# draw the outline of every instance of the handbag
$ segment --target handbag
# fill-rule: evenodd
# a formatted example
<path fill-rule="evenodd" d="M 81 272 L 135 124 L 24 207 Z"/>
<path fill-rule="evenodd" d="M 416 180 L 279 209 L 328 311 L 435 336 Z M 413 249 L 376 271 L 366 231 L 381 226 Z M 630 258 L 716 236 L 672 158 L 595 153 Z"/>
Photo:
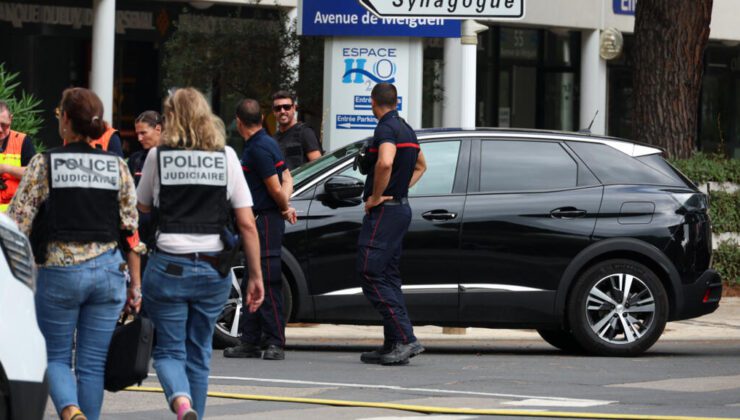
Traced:
<path fill-rule="evenodd" d="M 116 392 L 134 384 L 140 384 L 148 375 L 154 337 L 154 330 L 153 323 L 148 319 L 137 313 L 133 320 L 127 323 L 120 319 L 115 329 L 109 346 L 105 370 L 104 387 L 107 391 Z"/>

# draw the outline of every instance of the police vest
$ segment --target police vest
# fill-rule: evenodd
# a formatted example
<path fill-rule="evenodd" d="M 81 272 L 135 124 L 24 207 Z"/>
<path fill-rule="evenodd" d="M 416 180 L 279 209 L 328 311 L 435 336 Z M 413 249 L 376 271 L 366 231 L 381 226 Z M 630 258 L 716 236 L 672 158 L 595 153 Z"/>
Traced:
<path fill-rule="evenodd" d="M 46 156 L 49 167 L 49 183 L 50 191 L 46 213 L 49 229 L 49 240 L 67 242 L 113 242 L 119 240 L 120 218 L 118 197 L 121 186 L 120 168 L 117 156 L 91 147 L 87 143 L 77 142 L 49 151 Z"/>
<path fill-rule="evenodd" d="M 0 163 L 12 166 L 21 167 L 21 156 L 22 146 L 26 136 L 25 134 L 11 130 L 5 149 L 0 155 Z M 8 173 L 3 173 L 1 177 L 7 188 L 0 190 L 0 211 L 5 212 L 17 189 L 20 182 L 20 179 L 13 176 Z"/>
<path fill-rule="evenodd" d="M 160 232 L 167 233 L 220 234 L 229 221 L 229 204 L 227 198 L 227 160 L 225 151 L 205 151 L 178 149 L 162 146 L 157 149 L 157 158 L 160 184 L 158 216 L 157 224 Z"/>
<path fill-rule="evenodd" d="M 118 132 L 117 130 L 109 126 L 99 139 L 91 140 L 90 145 L 97 149 L 101 149 L 107 152 L 109 144 L 112 135 Z"/>

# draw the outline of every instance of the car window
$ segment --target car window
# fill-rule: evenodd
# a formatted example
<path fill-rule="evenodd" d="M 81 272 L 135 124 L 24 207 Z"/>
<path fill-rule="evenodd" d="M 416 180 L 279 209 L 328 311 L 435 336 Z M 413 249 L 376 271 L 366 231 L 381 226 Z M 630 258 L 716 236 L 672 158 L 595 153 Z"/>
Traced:
<path fill-rule="evenodd" d="M 420 195 L 442 195 L 451 193 L 454 183 L 461 142 L 459 141 L 447 141 L 422 143 L 421 148 L 424 153 L 427 169 L 420 180 L 409 191 L 409 196 Z M 351 165 L 339 175 L 353 177 L 364 182 L 366 177 Z"/>
<path fill-rule="evenodd" d="M 574 188 L 578 182 L 578 165 L 560 144 L 547 142 L 519 141 L 482 141 L 481 155 L 480 192 L 533 191 Z"/>
<path fill-rule="evenodd" d="M 330 153 L 328 153 L 318 159 L 302 165 L 291 172 L 294 181 L 294 185 L 298 186 L 305 181 L 321 173 L 328 168 L 340 161 L 354 155 L 361 148 L 361 143 L 353 143 Z"/>
<path fill-rule="evenodd" d="M 574 142 L 567 143 L 575 152 L 589 167 L 603 184 L 632 184 L 673 185 L 686 186 L 682 180 L 670 176 L 610 146 L 598 143 Z"/>
<path fill-rule="evenodd" d="M 409 191 L 409 196 L 428 195 L 441 195 L 450 194 L 453 188 L 460 150 L 461 143 L 458 139 L 457 141 L 449 141 L 427 142 L 421 144 L 421 150 L 423 151 L 427 167 L 426 171 L 418 182 Z"/>

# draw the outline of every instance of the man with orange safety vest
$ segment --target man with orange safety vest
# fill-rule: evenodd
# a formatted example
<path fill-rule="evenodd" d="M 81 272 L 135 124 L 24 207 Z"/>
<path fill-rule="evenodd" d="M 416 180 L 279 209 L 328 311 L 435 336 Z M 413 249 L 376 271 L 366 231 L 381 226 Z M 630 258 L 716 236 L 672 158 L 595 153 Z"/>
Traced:
<path fill-rule="evenodd" d="M 0 211 L 5 212 L 17 189 L 26 167 L 31 159 L 35 154 L 35 150 L 32 139 L 25 134 L 11 130 L 11 126 L 13 117 L 7 103 L 0 100 L 0 180 Z"/>

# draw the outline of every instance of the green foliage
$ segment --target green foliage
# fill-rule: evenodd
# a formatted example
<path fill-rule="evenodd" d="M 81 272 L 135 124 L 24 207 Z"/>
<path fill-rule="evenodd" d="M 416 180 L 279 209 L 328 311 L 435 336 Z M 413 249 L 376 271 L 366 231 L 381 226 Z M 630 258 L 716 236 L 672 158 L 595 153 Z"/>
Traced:
<path fill-rule="evenodd" d="M 710 200 L 709 211 L 712 223 L 712 230 L 717 233 L 728 232 L 740 232 L 740 191 L 729 193 L 718 191 L 710 191 Z"/>
<path fill-rule="evenodd" d="M 740 286 L 740 246 L 735 243 L 728 241 L 722 243 L 714 250 L 713 257 L 713 267 L 719 272 L 722 279 L 727 285 L 734 286 Z"/>
<path fill-rule="evenodd" d="M 740 183 L 740 159 L 729 159 L 722 155 L 713 153 L 698 152 L 688 159 L 672 159 L 670 162 L 695 183 L 700 184 L 712 181 L 715 182 L 727 182 Z"/>
<path fill-rule="evenodd" d="M 10 111 L 13 116 L 12 129 L 16 131 L 21 132 L 33 137 L 36 142 L 35 146 L 38 153 L 45 149 L 45 145 L 34 137 L 41 129 L 44 121 L 40 114 L 42 111 L 40 107 L 42 101 L 29 94 L 24 91 L 20 93 L 20 99 L 16 95 L 16 91 L 20 84 L 18 80 L 19 73 L 13 73 L 6 70 L 4 63 L 0 63 L 0 98 L 8 103 Z"/>
<path fill-rule="evenodd" d="M 295 83 L 295 69 L 290 60 L 298 55 L 297 36 L 287 26 L 287 15 L 281 12 L 279 20 L 222 18 L 215 27 L 191 28 L 180 27 L 164 45 L 164 87 L 193 86 L 205 93 L 220 94 L 220 103 L 229 106 L 228 113 L 233 116 L 233 106 L 239 98 L 250 97 L 265 105 L 271 104 L 271 94 L 278 89 L 293 90 Z"/>

